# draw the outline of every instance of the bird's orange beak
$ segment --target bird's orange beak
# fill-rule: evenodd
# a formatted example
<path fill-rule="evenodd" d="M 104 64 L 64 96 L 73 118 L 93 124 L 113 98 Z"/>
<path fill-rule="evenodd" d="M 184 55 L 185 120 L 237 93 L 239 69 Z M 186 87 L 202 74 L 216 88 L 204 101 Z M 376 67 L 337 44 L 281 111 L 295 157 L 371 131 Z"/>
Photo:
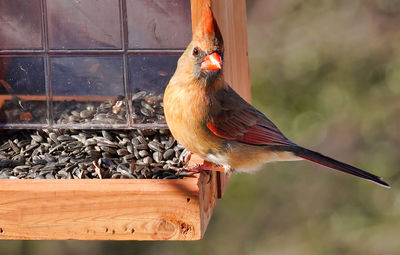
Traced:
<path fill-rule="evenodd" d="M 211 54 L 206 56 L 201 64 L 201 70 L 210 70 L 217 71 L 221 69 L 222 65 L 222 59 L 220 55 L 217 53 L 215 52 Z"/>

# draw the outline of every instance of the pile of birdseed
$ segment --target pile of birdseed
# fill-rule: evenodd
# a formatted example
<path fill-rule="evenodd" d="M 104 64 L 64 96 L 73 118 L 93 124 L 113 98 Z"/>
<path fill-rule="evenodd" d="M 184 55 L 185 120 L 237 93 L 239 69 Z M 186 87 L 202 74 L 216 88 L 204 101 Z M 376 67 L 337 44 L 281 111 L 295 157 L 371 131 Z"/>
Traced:
<path fill-rule="evenodd" d="M 54 124 L 60 124 L 127 124 L 127 107 L 125 98 L 121 95 L 115 99 L 106 100 L 102 102 L 63 101 L 53 101 L 53 108 Z M 29 101 L 21 99 L 14 95 L 14 99 L 5 101 L 0 110 L 0 123 L 46 123 L 46 102 L 40 101 Z M 132 95 L 130 109 L 131 107 L 131 118 L 134 123 L 165 123 L 165 118 L 163 112 L 162 96 L 146 91 L 138 91 Z"/>
<path fill-rule="evenodd" d="M 182 167 L 186 157 L 190 152 L 184 149 L 182 145 L 178 144 L 167 129 L 125 130 L 94 130 L 44 129 L 42 130 L 0 130 L 0 179 L 8 179 L 89 179 L 93 178 L 132 179 L 176 179 L 188 174 L 184 172 L 178 172 L 170 168 Z"/>

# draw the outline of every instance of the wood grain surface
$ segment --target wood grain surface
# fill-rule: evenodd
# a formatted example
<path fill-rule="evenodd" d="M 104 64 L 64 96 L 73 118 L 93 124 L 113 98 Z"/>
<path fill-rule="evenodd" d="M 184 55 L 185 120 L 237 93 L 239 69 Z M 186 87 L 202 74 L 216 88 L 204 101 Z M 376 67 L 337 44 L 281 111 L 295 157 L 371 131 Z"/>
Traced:
<path fill-rule="evenodd" d="M 205 231 L 215 205 L 216 197 L 216 178 L 214 173 L 210 182 L 207 174 L 203 173 L 194 177 L 177 180 L 127 180 L 105 180 L 0 180 L 0 239 L 33 239 L 65 240 L 69 239 L 90 240 L 197 240 L 201 238 Z"/>

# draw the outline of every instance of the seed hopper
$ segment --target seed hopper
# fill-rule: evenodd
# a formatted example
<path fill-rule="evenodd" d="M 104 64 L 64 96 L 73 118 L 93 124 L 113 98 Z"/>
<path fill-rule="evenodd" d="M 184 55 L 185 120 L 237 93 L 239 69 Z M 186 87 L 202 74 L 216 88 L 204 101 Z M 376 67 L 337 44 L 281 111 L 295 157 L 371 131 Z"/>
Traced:
<path fill-rule="evenodd" d="M 20 239 L 139 240 L 198 240 L 203 236 L 218 198 L 222 196 L 230 176 L 221 172 L 202 173 L 189 176 L 184 172 L 176 172 L 172 168 L 203 162 L 195 155 L 187 162 L 189 153 L 170 135 L 164 118 L 162 100 L 163 91 L 174 71 L 178 59 L 191 39 L 191 34 L 208 0 L 147 1 L 143 0 L 83 0 L 79 1 L 51 0 L 0 0 L 0 239 Z M 214 0 L 211 5 L 225 40 L 224 71 L 227 81 L 245 98 L 250 99 L 250 91 L 248 67 L 245 1 Z"/>

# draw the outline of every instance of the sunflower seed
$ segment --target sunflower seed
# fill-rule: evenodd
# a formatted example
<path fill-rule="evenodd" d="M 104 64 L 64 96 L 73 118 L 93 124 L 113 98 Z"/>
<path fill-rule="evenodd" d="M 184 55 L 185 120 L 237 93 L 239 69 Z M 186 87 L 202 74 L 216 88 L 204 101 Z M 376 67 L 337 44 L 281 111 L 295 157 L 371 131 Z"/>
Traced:
<path fill-rule="evenodd" d="M 169 159 L 174 155 L 175 155 L 175 151 L 173 149 L 169 149 L 165 151 L 163 155 L 164 160 L 168 160 Z"/>
<path fill-rule="evenodd" d="M 85 110 L 84 110 L 80 112 L 79 117 L 80 117 L 84 119 L 91 117 L 94 113 L 93 111 Z"/>
<path fill-rule="evenodd" d="M 163 157 L 163 154 L 161 152 L 157 151 L 153 153 L 153 158 L 155 162 L 160 163 Z"/>
<path fill-rule="evenodd" d="M 57 137 L 57 140 L 61 142 L 65 141 L 69 141 L 73 139 L 68 135 L 61 135 Z"/>
<path fill-rule="evenodd" d="M 132 101 L 137 101 L 135 100 L 142 99 L 147 93 L 145 91 L 141 91 L 136 93 L 132 96 Z"/>
<path fill-rule="evenodd" d="M 117 153 L 119 156 L 124 156 L 128 154 L 129 153 L 127 149 L 119 149 L 118 148 Z"/>
<path fill-rule="evenodd" d="M 13 141 L 9 140 L 8 141 L 8 142 L 10 146 L 10 147 L 15 153 L 19 153 L 20 151 L 20 149 L 18 147 Z"/>
<path fill-rule="evenodd" d="M 140 157 L 145 157 L 149 155 L 149 152 L 145 150 L 140 150 L 138 153 Z"/>
<path fill-rule="evenodd" d="M 57 138 L 57 135 L 54 133 L 49 133 L 49 136 L 50 140 L 57 144 L 61 144 L 60 143 Z"/>
<path fill-rule="evenodd" d="M 43 138 L 41 136 L 37 135 L 31 135 L 32 139 L 35 141 L 39 143 L 43 141 Z"/>
<path fill-rule="evenodd" d="M 110 133 L 105 130 L 102 130 L 101 132 L 104 138 L 105 138 L 111 142 L 113 139 L 113 138 L 110 134 Z"/>
<path fill-rule="evenodd" d="M 162 144 L 159 143 L 155 141 L 150 141 L 148 144 L 148 146 L 151 150 L 161 152 L 163 151 Z"/>

